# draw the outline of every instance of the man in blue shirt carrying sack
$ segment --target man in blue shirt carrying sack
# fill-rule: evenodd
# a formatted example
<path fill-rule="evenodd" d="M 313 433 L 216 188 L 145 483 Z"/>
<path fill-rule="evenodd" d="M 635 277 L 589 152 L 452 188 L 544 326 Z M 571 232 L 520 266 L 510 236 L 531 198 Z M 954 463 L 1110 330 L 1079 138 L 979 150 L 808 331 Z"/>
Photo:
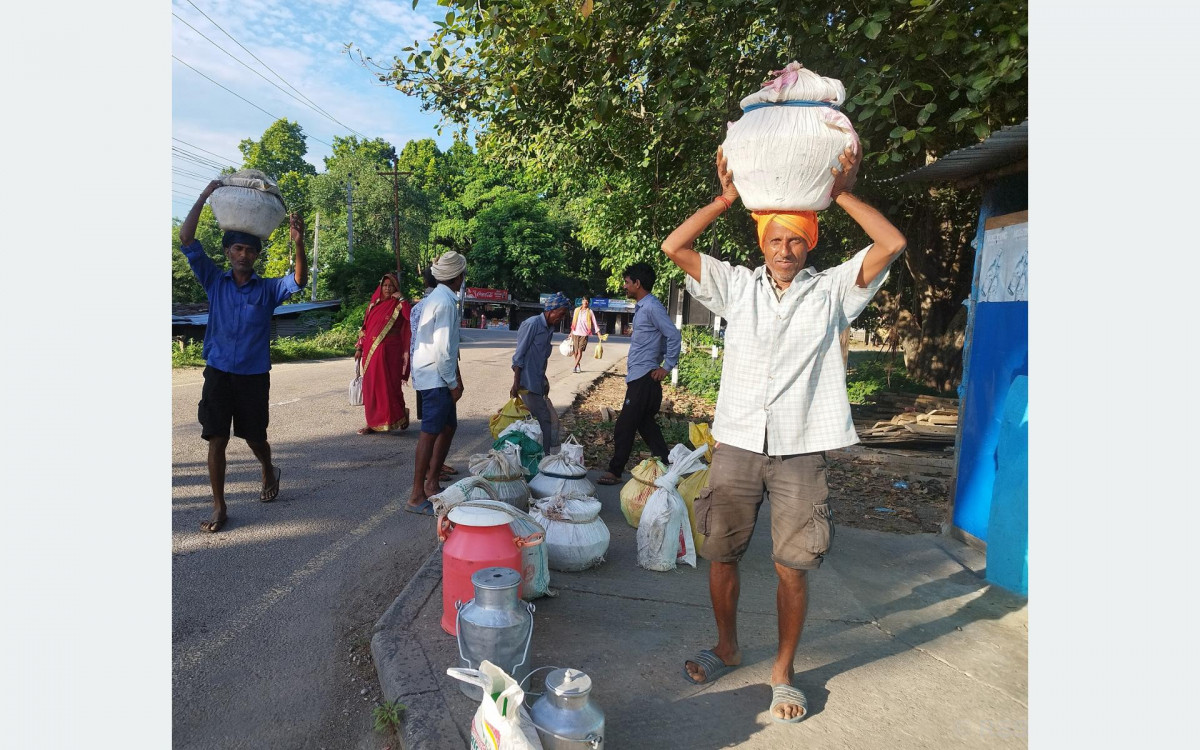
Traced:
<path fill-rule="evenodd" d="M 677 364 L 681 349 L 681 333 L 672 323 L 664 305 L 651 293 L 656 277 L 653 267 L 645 263 L 637 263 L 630 266 L 624 273 L 624 289 L 627 296 L 636 300 L 632 334 L 627 356 L 626 396 L 614 429 L 615 439 L 614 453 L 607 471 L 597 478 L 597 483 L 605 485 L 618 484 L 631 454 L 635 434 L 639 433 L 655 455 L 666 464 L 670 450 L 655 419 L 662 402 L 662 381 Z"/>
<path fill-rule="evenodd" d="M 519 397 L 537 420 L 542 431 L 542 448 L 546 455 L 557 453 L 560 447 L 558 414 L 548 396 L 549 385 L 546 373 L 547 362 L 551 354 L 553 329 L 565 316 L 571 302 L 561 291 L 550 297 L 544 304 L 544 312 L 523 322 L 518 329 L 518 339 L 512 362 L 514 378 L 510 393 L 511 398 Z"/>
<path fill-rule="evenodd" d="M 209 316 L 203 344 L 204 382 L 198 413 L 203 438 L 208 442 L 208 470 L 214 506 L 210 520 L 201 523 L 201 530 L 212 533 L 219 532 L 228 519 L 225 498 L 226 453 L 232 424 L 233 434 L 245 440 L 262 466 L 261 502 L 270 502 L 278 498 L 281 469 L 273 464 L 267 434 L 269 416 L 270 324 L 274 309 L 307 283 L 307 261 L 304 248 L 302 217 L 293 213 L 289 218 L 289 232 L 296 249 L 294 274 L 266 280 L 255 273 L 254 266 L 262 250 L 262 238 L 243 232 L 226 231 L 221 242 L 231 268 L 222 271 L 208 256 L 194 233 L 206 199 L 223 184 L 213 180 L 203 191 L 179 229 L 183 253 L 209 299 Z"/>

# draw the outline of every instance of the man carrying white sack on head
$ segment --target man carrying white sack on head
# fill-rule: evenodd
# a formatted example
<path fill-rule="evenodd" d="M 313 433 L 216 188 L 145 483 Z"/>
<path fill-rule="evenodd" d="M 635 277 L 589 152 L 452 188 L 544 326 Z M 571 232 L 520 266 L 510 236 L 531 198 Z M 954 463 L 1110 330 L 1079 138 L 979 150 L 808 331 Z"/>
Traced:
<path fill-rule="evenodd" d="M 809 713 L 805 694 L 793 684 L 794 659 L 807 610 L 807 571 L 818 568 L 832 543 L 833 527 L 827 496 L 825 452 L 858 442 L 849 407 L 839 339 L 842 331 L 862 312 L 884 282 L 890 265 L 906 247 L 905 237 L 881 213 L 851 193 L 861 157 L 849 148 L 839 158 L 832 190 L 835 203 L 860 225 L 873 242 L 843 264 L 818 272 L 805 264 L 817 240 L 817 216 L 813 211 L 753 212 L 765 264 L 753 270 L 730 264 L 692 250 L 697 237 L 740 197 L 720 148 L 716 165 L 723 193 L 676 228 L 661 246 L 666 255 L 687 274 L 687 291 L 717 315 L 727 319 L 724 362 L 712 434 L 716 442 L 708 485 L 694 504 L 700 532 L 707 537 L 701 555 L 710 561 L 710 591 L 718 634 L 717 646 L 701 651 L 683 664 L 689 681 L 705 685 L 741 663 L 735 620 L 739 593 L 738 563 L 749 543 L 765 491 L 771 501 L 772 555 L 778 579 L 779 644 L 771 675 L 771 717 L 778 722 L 797 722 Z"/>

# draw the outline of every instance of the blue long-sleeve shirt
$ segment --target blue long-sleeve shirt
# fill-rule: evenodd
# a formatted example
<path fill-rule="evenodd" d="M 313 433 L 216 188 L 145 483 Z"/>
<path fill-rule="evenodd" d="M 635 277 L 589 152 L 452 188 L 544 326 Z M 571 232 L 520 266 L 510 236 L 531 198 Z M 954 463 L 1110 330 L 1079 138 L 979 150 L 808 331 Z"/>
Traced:
<path fill-rule="evenodd" d="M 518 332 L 518 339 L 512 362 L 513 367 L 520 367 L 520 386 L 533 394 L 545 395 L 547 361 L 552 351 L 552 332 L 543 312 L 521 323 Z"/>
<path fill-rule="evenodd" d="M 633 329 L 627 357 L 627 382 L 631 382 L 662 366 L 669 371 L 677 366 L 681 348 L 681 334 L 671 321 L 667 310 L 653 294 L 648 294 L 636 304 L 632 323 Z"/>
<path fill-rule="evenodd" d="M 261 278 L 254 272 L 246 284 L 238 286 L 232 275 L 232 270 L 222 270 L 209 258 L 198 239 L 180 248 L 209 300 L 209 313 L 202 351 L 206 363 L 217 369 L 240 375 L 264 374 L 271 369 L 269 344 L 271 319 L 275 308 L 301 288 L 292 274 L 277 278 Z"/>

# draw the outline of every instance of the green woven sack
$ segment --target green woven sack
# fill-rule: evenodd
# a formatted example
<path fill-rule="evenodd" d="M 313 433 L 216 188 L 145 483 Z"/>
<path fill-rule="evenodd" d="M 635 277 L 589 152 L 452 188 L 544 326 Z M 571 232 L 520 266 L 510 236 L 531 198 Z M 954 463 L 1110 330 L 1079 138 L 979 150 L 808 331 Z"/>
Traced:
<path fill-rule="evenodd" d="M 515 430 L 498 438 L 493 444 L 493 449 L 501 450 L 506 443 L 516 444 L 520 450 L 520 461 L 529 479 L 538 473 L 538 466 L 543 456 L 543 450 L 540 444 L 522 432 Z"/>

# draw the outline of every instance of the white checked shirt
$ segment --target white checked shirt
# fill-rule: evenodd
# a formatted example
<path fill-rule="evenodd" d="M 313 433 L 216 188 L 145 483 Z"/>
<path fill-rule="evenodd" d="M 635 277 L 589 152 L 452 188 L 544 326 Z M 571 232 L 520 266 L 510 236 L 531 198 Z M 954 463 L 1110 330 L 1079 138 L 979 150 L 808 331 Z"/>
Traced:
<path fill-rule="evenodd" d="M 413 390 L 428 390 L 442 387 L 457 388 L 457 365 L 460 339 L 457 297 L 444 283 L 440 285 L 423 300 L 421 315 L 415 332 L 411 368 Z"/>
<path fill-rule="evenodd" d="M 723 368 L 712 434 L 716 441 L 758 453 L 764 452 L 764 438 L 770 456 L 789 455 L 835 449 L 860 442 L 853 425 L 846 389 L 846 376 L 838 336 L 864 309 L 886 279 L 886 269 L 866 288 L 856 287 L 856 280 L 869 246 L 844 263 L 820 273 L 805 267 L 778 299 L 764 265 L 752 270 L 702 255 L 701 282 L 686 277 L 687 291 L 714 313 L 727 319 Z"/>

